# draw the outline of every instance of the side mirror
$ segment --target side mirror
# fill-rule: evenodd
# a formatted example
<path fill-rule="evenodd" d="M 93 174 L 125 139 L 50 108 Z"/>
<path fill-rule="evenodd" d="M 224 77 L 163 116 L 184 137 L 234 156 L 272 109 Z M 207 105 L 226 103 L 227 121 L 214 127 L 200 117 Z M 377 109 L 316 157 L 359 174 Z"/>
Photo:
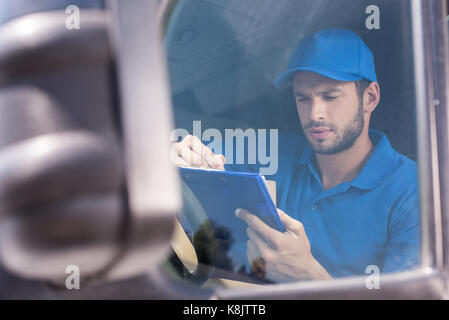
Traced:
<path fill-rule="evenodd" d="M 83 280 L 102 280 L 122 279 L 142 274 L 158 265 L 167 254 L 175 223 L 175 216 L 181 208 L 181 200 L 175 168 L 168 162 L 169 136 L 171 125 L 169 95 L 158 28 L 157 1 L 146 1 L 127 8 L 119 1 L 111 1 L 112 17 L 102 10 L 81 10 L 81 29 L 69 30 L 65 27 L 66 11 L 41 12 L 17 18 L 0 27 L 0 264 L 11 272 L 22 277 L 64 284 L 66 267 L 76 265 Z"/>

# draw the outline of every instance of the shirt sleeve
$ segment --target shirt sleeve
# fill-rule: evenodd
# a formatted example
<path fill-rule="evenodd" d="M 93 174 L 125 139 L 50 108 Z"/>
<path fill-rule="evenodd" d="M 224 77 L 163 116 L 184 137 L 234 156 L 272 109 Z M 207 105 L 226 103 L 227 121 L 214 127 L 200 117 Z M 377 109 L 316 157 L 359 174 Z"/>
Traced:
<path fill-rule="evenodd" d="M 416 184 L 412 184 L 412 188 L 403 199 L 397 209 L 393 209 L 389 227 L 389 237 L 384 255 L 382 273 L 398 272 L 418 267 L 420 262 L 420 225 L 419 204 L 418 193 Z"/>

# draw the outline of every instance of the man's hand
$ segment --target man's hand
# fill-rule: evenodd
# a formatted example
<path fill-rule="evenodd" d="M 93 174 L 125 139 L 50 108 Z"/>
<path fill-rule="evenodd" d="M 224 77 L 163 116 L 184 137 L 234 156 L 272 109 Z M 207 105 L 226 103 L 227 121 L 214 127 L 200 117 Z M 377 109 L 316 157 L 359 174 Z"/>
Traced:
<path fill-rule="evenodd" d="M 223 155 L 215 155 L 208 147 L 204 145 L 198 137 L 191 135 L 186 135 L 181 142 L 173 143 L 170 152 L 170 159 L 174 164 L 178 166 L 195 167 L 219 169 L 224 170 L 225 158 Z"/>
<path fill-rule="evenodd" d="M 331 279 L 331 277 L 327 272 L 314 258 L 311 253 L 310 244 L 302 224 L 298 221 L 290 217 L 281 210 L 277 209 L 281 219 L 287 231 L 283 233 L 271 228 L 254 215 L 243 209 L 237 209 L 235 214 L 249 225 L 247 231 L 249 238 L 247 245 L 247 256 L 253 270 L 252 271 L 257 275 L 263 274 L 266 279 L 276 282 L 296 281 L 298 280 Z"/>

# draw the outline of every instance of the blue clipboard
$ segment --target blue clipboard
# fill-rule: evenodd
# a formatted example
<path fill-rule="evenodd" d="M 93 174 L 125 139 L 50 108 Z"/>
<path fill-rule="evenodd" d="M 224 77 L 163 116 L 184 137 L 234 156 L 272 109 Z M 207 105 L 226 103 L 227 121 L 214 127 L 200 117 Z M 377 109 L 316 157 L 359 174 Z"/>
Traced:
<path fill-rule="evenodd" d="M 279 217 L 276 207 L 269 193 L 262 175 L 255 173 L 238 172 L 180 167 L 180 176 L 193 193 L 204 210 L 213 228 L 217 247 L 215 270 L 228 270 L 234 272 L 228 276 L 234 280 L 237 274 L 243 274 L 251 276 L 251 269 L 246 254 L 247 231 L 248 226 L 244 221 L 235 216 L 235 209 L 240 208 L 245 209 L 254 214 L 273 229 L 284 232 L 285 228 Z M 226 278 L 227 275 L 221 274 L 218 276 Z M 241 281 L 247 281 L 247 278 L 242 278 Z"/>
<path fill-rule="evenodd" d="M 252 173 L 204 169 L 180 167 L 181 177 L 189 187 L 202 205 L 207 214 L 216 219 L 223 222 L 230 221 L 237 222 L 241 220 L 234 215 L 235 209 L 240 208 L 245 209 L 254 214 L 271 227 L 281 232 L 285 232 L 285 227 L 281 221 L 274 203 L 266 186 L 265 181 L 262 175 L 256 173 Z M 224 224 L 234 228 L 230 229 L 235 231 L 235 225 Z"/>

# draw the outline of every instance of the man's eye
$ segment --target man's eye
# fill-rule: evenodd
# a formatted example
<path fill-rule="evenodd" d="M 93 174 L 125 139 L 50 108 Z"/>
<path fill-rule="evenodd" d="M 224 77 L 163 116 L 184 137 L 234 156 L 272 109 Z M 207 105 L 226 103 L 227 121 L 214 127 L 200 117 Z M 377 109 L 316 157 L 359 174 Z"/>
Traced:
<path fill-rule="evenodd" d="M 324 96 L 324 99 L 327 100 L 334 100 L 338 98 L 338 96 Z"/>

